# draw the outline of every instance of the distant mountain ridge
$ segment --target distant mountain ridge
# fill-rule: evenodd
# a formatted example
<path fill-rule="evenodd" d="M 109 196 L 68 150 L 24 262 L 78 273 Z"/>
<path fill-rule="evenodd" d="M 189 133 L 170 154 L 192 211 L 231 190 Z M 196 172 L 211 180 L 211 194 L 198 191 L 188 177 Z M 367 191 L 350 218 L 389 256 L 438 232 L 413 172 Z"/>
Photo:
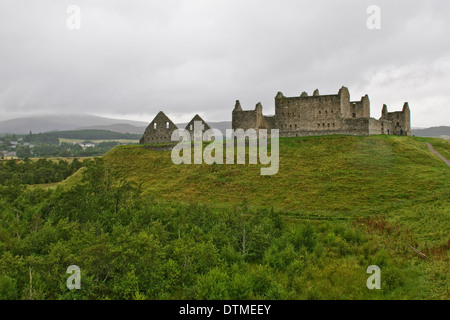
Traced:
<path fill-rule="evenodd" d="M 440 126 L 436 127 L 415 129 L 411 130 L 412 134 L 419 137 L 434 137 L 443 138 L 449 140 L 450 140 L 450 126 Z"/>
<path fill-rule="evenodd" d="M 81 130 L 104 130 L 121 133 L 139 134 L 143 134 L 149 123 L 140 121 L 121 119 L 115 119 L 91 115 L 36 115 L 20 118 L 0 121 L 0 135 L 5 134 L 27 134 L 31 131 L 34 133 L 58 131 Z M 421 137 L 437 137 L 446 139 L 450 139 L 450 126 L 440 126 L 428 128 L 412 128 L 412 134 Z M 231 121 L 207 122 L 213 128 L 218 129 L 225 134 L 225 129 L 231 129 Z M 178 128 L 184 128 L 188 123 L 177 123 Z"/>
<path fill-rule="evenodd" d="M 105 130 L 122 133 L 143 134 L 148 125 L 142 126 L 137 127 L 132 125 L 124 124 L 112 124 L 114 125 L 96 126 L 78 128 L 81 130 Z M 219 129 L 224 135 L 226 129 L 231 129 L 232 125 L 231 126 L 231 121 L 222 121 L 220 122 L 207 122 L 211 127 L 215 129 Z M 177 123 L 176 126 L 181 129 L 186 127 L 187 123 Z"/>
<path fill-rule="evenodd" d="M 101 125 L 86 127 L 81 127 L 76 129 L 79 130 L 105 130 L 120 133 L 142 134 L 143 134 L 146 128 L 146 126 L 136 126 L 124 123 L 115 123 L 117 124 L 105 125 Z"/>
<path fill-rule="evenodd" d="M 91 115 L 71 115 L 36 115 L 1 121 L 0 122 L 0 134 L 26 134 L 31 131 L 34 133 L 57 131 L 77 130 L 81 128 L 102 127 L 101 130 L 108 130 L 103 127 L 105 126 L 118 125 L 126 125 L 136 127 L 142 127 L 148 125 L 144 122 L 120 119 L 115 119 Z"/>
<path fill-rule="evenodd" d="M 27 134 L 31 131 L 34 133 L 44 133 L 56 131 L 87 130 L 106 130 L 120 133 L 143 134 L 149 123 L 145 122 L 121 119 L 115 119 L 90 115 L 36 115 L 25 117 L 0 121 L 0 134 Z M 225 134 L 225 130 L 231 128 L 231 121 L 224 121 L 220 122 L 208 122 L 212 128 L 220 129 Z M 177 128 L 184 128 L 188 123 L 179 123 Z"/>

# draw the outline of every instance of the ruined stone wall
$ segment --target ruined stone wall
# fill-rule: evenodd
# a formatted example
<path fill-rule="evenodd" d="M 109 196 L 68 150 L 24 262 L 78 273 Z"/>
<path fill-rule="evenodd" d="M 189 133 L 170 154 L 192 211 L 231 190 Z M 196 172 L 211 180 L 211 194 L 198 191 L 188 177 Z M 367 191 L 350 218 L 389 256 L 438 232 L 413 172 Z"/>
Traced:
<path fill-rule="evenodd" d="M 195 126 L 195 122 L 200 122 L 201 124 L 201 131 L 203 135 L 204 133 L 204 132 L 212 128 L 197 114 L 196 114 L 186 126 L 185 129 L 186 130 L 190 133 L 191 141 L 195 140 L 194 139 Z"/>
<path fill-rule="evenodd" d="M 238 111 L 234 110 L 232 116 L 232 128 L 235 129 L 241 129 L 246 130 L 252 128 L 256 129 L 257 127 L 257 112 L 254 110 Z"/>
<path fill-rule="evenodd" d="M 392 121 L 381 119 L 378 120 L 373 118 L 370 118 L 369 125 L 369 133 L 370 135 L 389 134 L 394 134 L 394 131 L 392 125 Z"/>
<path fill-rule="evenodd" d="M 352 118 L 362 118 L 360 117 L 369 118 L 370 116 L 370 102 L 368 97 L 367 95 L 363 97 L 362 97 L 361 101 L 354 101 L 350 102 L 350 113 Z"/>
<path fill-rule="evenodd" d="M 392 112 L 387 114 L 389 119 L 393 124 L 393 133 L 399 135 L 401 134 L 403 130 L 403 126 L 404 118 L 402 112 Z"/>
<path fill-rule="evenodd" d="M 275 117 L 273 116 L 263 116 L 261 122 L 261 128 L 263 129 L 267 129 L 269 133 L 270 131 L 270 129 L 273 128 L 277 128 L 275 125 Z"/>
<path fill-rule="evenodd" d="M 383 134 L 384 129 L 383 122 L 384 122 L 383 120 L 379 120 L 372 118 L 370 118 L 369 121 L 369 133 L 370 135 L 374 135 Z"/>
<path fill-rule="evenodd" d="M 406 101 L 405 103 L 402 110 L 403 118 L 403 127 L 406 132 L 406 135 L 410 136 L 411 134 L 411 129 L 410 110 L 409 105 Z"/>
<path fill-rule="evenodd" d="M 257 130 L 262 128 L 269 129 L 279 129 L 280 136 L 291 137 L 300 136 L 337 134 L 354 135 L 387 134 L 388 130 L 392 134 L 400 134 L 402 129 L 404 134 L 410 134 L 410 108 L 406 102 L 402 112 L 387 113 L 387 107 L 383 105 L 382 116 L 379 120 L 370 118 L 370 101 L 368 95 L 363 96 L 360 101 L 350 101 L 350 95 L 347 87 L 342 87 L 336 95 L 320 95 L 318 90 L 315 90 L 313 96 L 309 96 L 305 91 L 298 97 L 286 97 L 279 91 L 275 98 L 275 115 L 270 117 L 264 116 L 262 112 L 262 107 L 259 102 L 253 111 L 243 111 L 238 100 L 234 109 L 232 125 L 233 129 L 241 128 L 245 130 L 252 128 Z"/>
<path fill-rule="evenodd" d="M 273 122 L 274 126 L 282 132 L 295 131 L 322 131 L 335 130 L 342 126 L 341 101 L 339 95 L 326 95 L 322 96 L 314 96 L 292 97 L 287 98 L 279 96 L 275 99 L 275 114 Z"/>
<path fill-rule="evenodd" d="M 163 112 L 159 112 L 157 116 L 153 120 L 146 129 L 143 136 L 140 140 L 140 144 L 159 143 L 167 143 L 171 142 L 171 138 L 172 132 L 178 128 Z"/>
<path fill-rule="evenodd" d="M 338 95 L 340 96 L 341 110 L 341 114 L 343 118 L 352 118 L 352 115 L 350 107 L 350 95 L 349 90 L 345 87 L 343 86 L 339 91 Z"/>
<path fill-rule="evenodd" d="M 407 135 L 411 135 L 410 120 L 409 115 L 405 114 L 405 112 L 401 111 L 397 112 L 391 112 L 387 113 L 387 117 L 383 119 L 391 122 L 390 129 L 390 133 L 392 134 L 401 135 L 399 134 Z"/>
<path fill-rule="evenodd" d="M 343 119 L 340 127 L 336 128 L 329 128 L 314 130 L 283 131 L 281 136 L 286 137 L 298 137 L 307 136 L 330 135 L 338 135 L 336 134 L 345 135 L 369 135 L 369 119 L 363 118 L 356 119 Z"/>

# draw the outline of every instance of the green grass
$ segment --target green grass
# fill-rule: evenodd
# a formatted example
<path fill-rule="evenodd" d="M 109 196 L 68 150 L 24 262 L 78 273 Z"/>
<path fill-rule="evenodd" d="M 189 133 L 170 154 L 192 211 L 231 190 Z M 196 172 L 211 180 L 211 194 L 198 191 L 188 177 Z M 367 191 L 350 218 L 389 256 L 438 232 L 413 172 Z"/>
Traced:
<path fill-rule="evenodd" d="M 437 138 L 428 138 L 416 137 L 415 139 L 416 141 L 427 142 L 431 144 L 437 152 L 438 152 L 445 157 L 450 160 L 450 141 L 448 140 L 441 139 Z"/>
<path fill-rule="evenodd" d="M 139 146 L 118 146 L 104 156 L 108 166 L 122 177 L 142 184 L 143 191 L 157 199 L 200 202 L 226 205 L 240 203 L 246 201 L 253 206 L 273 207 L 301 213 L 313 213 L 321 211 L 334 215 L 338 214 L 382 212 L 413 203 L 422 203 L 448 194 L 450 183 L 450 172 L 448 167 L 438 158 L 429 151 L 425 144 L 411 138 L 375 136 L 369 137 L 332 136 L 328 137 L 294 138 L 280 138 L 280 167 L 278 173 L 272 176 L 260 176 L 260 165 L 176 165 L 171 162 L 170 151 L 152 151 Z"/>
<path fill-rule="evenodd" d="M 59 138 L 61 144 L 62 143 L 81 143 L 87 140 L 97 144 L 103 142 L 109 142 L 114 141 L 125 144 L 135 144 L 139 143 L 139 140 L 131 139 L 95 139 L 91 140 L 85 139 L 63 138 Z"/>
<path fill-rule="evenodd" d="M 143 196 L 159 202 L 203 203 L 218 207 L 236 206 L 244 203 L 251 208 L 270 207 L 282 212 L 287 223 L 295 225 L 310 221 L 320 229 L 328 230 L 326 226 L 341 227 L 350 231 L 362 232 L 372 245 L 385 252 L 391 263 L 385 270 L 385 275 L 393 283 L 401 284 L 398 290 L 391 290 L 388 298 L 404 299 L 409 298 L 436 299 L 449 298 L 450 200 L 450 168 L 441 160 L 429 151 L 424 142 L 429 142 L 443 155 L 450 159 L 450 142 L 441 139 L 386 136 L 357 137 L 353 136 L 324 136 L 326 137 L 280 138 L 280 167 L 278 173 L 272 176 L 260 176 L 260 165 L 173 165 L 170 151 L 153 151 L 138 145 L 116 147 L 104 156 L 106 167 L 116 173 L 118 179 L 126 179 L 141 184 Z M 339 256 L 329 256 L 316 275 L 304 275 L 311 278 L 311 286 L 305 289 L 305 298 L 314 298 L 320 290 L 331 292 L 328 296 L 352 298 L 352 287 L 368 276 L 358 266 L 365 249 L 354 245 L 348 248 L 336 239 L 336 246 L 349 253 Z M 80 183 L 82 174 L 78 173 L 61 184 L 69 186 Z M 422 259 L 410 249 L 408 245 L 413 245 L 428 256 L 427 260 Z M 387 298 L 371 292 L 361 298 Z M 376 262 L 381 258 L 376 256 L 372 260 Z M 330 236 L 326 231 L 324 237 Z"/>
<path fill-rule="evenodd" d="M 27 188 L 31 189 L 40 188 L 46 189 L 50 188 L 54 188 L 60 183 L 56 182 L 54 183 L 37 184 L 31 185 L 27 185 Z"/>

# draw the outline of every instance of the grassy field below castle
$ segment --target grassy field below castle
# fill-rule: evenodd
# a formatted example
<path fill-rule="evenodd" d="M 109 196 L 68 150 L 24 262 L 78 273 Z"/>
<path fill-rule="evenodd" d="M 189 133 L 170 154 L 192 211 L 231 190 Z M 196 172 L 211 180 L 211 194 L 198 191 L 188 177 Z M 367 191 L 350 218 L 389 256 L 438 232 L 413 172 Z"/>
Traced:
<path fill-rule="evenodd" d="M 139 146 L 125 146 L 117 148 L 105 156 L 105 161 L 113 171 L 142 185 L 144 195 L 159 201 L 197 202 L 217 206 L 231 206 L 243 203 L 254 208 L 272 208 L 281 212 L 286 220 L 295 225 L 308 221 L 320 226 L 329 224 L 360 229 L 375 241 L 389 245 L 388 255 L 406 258 L 405 262 L 424 264 L 428 267 L 430 263 L 419 260 L 407 245 L 414 245 L 429 254 L 434 250 L 437 257 L 438 273 L 443 277 L 441 293 L 448 291 L 448 251 L 450 244 L 450 170 L 444 162 L 430 152 L 424 142 L 430 142 L 438 152 L 450 159 L 450 141 L 434 138 L 419 138 L 388 136 L 353 137 L 347 136 L 326 136 L 328 137 L 280 138 L 280 168 L 275 176 L 260 176 L 260 165 L 173 165 L 169 152 L 150 151 Z"/>
<path fill-rule="evenodd" d="M 171 160 L 170 152 L 152 151 L 139 146 L 120 146 L 104 156 L 107 167 L 119 177 L 142 184 L 143 193 L 159 201 L 164 200 L 206 203 L 218 206 L 247 202 L 249 206 L 260 207 L 273 207 L 279 210 L 284 210 L 291 215 L 321 214 L 333 217 L 354 215 L 359 216 L 372 213 L 385 214 L 408 205 L 418 206 L 436 199 L 448 199 L 449 183 L 449 169 L 440 159 L 431 153 L 422 141 L 431 141 L 437 150 L 444 155 L 450 154 L 450 142 L 441 139 L 374 136 L 368 137 L 329 136 L 325 137 L 295 138 L 280 138 L 280 167 L 278 173 L 272 176 L 260 176 L 260 165 L 174 165 Z"/>
<path fill-rule="evenodd" d="M 29 298 L 28 266 L 32 266 L 37 280 L 33 287 L 37 298 L 118 299 L 449 299 L 450 201 L 450 167 L 429 151 L 424 142 L 430 142 L 442 155 L 450 153 L 450 144 L 440 139 L 385 136 L 356 137 L 350 136 L 280 138 L 280 168 L 275 176 L 260 176 L 260 165 L 173 165 L 169 151 L 153 151 L 140 146 L 118 146 L 101 158 L 92 162 L 58 186 L 45 190 L 37 188 L 17 192 L 16 201 L 8 200 L 6 190 L 0 205 L 4 223 L 0 229 L 0 275 L 0 297 L 9 285 L 19 298 Z M 69 292 L 64 288 L 66 264 L 78 264 L 84 272 L 84 291 Z M 381 269 L 381 290 L 367 290 L 368 265 L 378 265 Z M 423 258 L 412 247 L 428 257 Z"/>

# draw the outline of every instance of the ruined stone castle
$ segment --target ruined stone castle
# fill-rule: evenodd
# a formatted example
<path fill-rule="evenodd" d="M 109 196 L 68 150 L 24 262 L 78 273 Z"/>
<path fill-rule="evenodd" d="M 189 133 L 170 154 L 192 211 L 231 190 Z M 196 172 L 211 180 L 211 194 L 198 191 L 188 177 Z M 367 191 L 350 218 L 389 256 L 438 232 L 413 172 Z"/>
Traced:
<path fill-rule="evenodd" d="M 263 107 L 259 102 L 253 110 L 243 110 L 238 99 L 232 113 L 232 129 L 253 129 L 257 130 L 262 129 L 279 129 L 280 137 L 294 137 L 320 135 L 333 135 L 337 134 L 350 135 L 369 135 L 380 134 L 411 135 L 410 112 L 408 102 L 404 103 L 402 111 L 388 112 L 387 106 L 383 105 L 380 119 L 370 118 L 370 103 L 368 95 L 363 96 L 360 101 L 351 101 L 349 92 L 346 87 L 342 87 L 337 94 L 329 95 L 320 95 L 317 88 L 311 97 L 305 91 L 299 97 L 286 97 L 279 91 L 275 98 L 275 114 L 271 116 L 263 116 Z M 141 144 L 171 142 L 171 133 L 178 128 L 161 110 L 149 125 L 140 141 Z M 202 121 L 202 131 L 208 130 L 209 126 L 199 115 L 195 115 L 185 128 L 192 134 L 194 121 Z"/>
<path fill-rule="evenodd" d="M 286 97 L 279 91 L 275 98 L 275 114 L 271 116 L 263 116 L 263 107 L 259 102 L 253 110 L 243 110 L 238 100 L 232 114 L 232 129 L 240 128 L 245 130 L 252 128 L 256 130 L 263 129 L 279 129 L 280 137 L 286 137 L 341 134 L 348 135 L 363 135 L 384 134 L 411 135 L 410 120 L 410 111 L 408 103 L 404 103 L 402 111 L 389 113 L 385 104 L 382 109 L 381 116 L 378 120 L 370 117 L 370 103 L 368 95 L 363 96 L 360 101 L 351 101 L 349 92 L 346 87 L 342 87 L 336 95 L 320 95 L 317 88 L 311 97 L 305 91 L 299 97 Z"/>
<path fill-rule="evenodd" d="M 152 121 L 146 129 L 143 136 L 140 140 L 140 144 L 159 143 L 171 143 L 171 138 L 172 132 L 178 128 L 161 110 L 157 115 Z M 189 131 L 192 138 L 194 130 L 194 122 L 198 121 L 202 123 L 202 132 L 203 132 L 211 128 L 209 126 L 197 113 L 188 124 L 185 128 L 185 130 Z"/>

